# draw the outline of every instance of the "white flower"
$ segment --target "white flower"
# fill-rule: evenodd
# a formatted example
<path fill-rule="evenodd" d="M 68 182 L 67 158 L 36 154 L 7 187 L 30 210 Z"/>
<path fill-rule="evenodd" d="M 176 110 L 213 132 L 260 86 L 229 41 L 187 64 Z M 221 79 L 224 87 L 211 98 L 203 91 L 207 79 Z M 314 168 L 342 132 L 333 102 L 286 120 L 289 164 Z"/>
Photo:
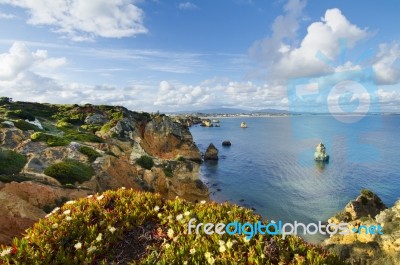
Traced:
<path fill-rule="evenodd" d="M 125 187 L 121 187 L 122 190 L 125 190 L 127 188 Z"/>
<path fill-rule="evenodd" d="M 188 263 L 188 261 L 184 261 L 184 263 L 182 264 L 187 265 Z"/>
<path fill-rule="evenodd" d="M 173 238 L 174 236 L 174 231 L 172 229 L 168 229 L 168 230 L 167 234 L 169 238 Z"/>
<path fill-rule="evenodd" d="M 77 201 L 72 200 L 67 202 L 64 204 L 71 205 L 69 204 L 73 204 Z"/>
<path fill-rule="evenodd" d="M 92 195 L 88 195 L 87 198 L 92 198 L 94 196 Z"/>
<path fill-rule="evenodd" d="M 99 233 L 97 237 L 96 236 L 96 241 L 99 242 L 102 240 L 102 235 L 103 237 L 102 233 Z"/>
<path fill-rule="evenodd" d="M 187 210 L 184 214 L 185 216 L 189 216 L 190 214 L 189 210 L 188 212 Z"/>
<path fill-rule="evenodd" d="M 215 263 L 215 259 L 212 257 L 211 257 L 207 259 L 208 263 L 210 264 L 214 264 Z"/>
<path fill-rule="evenodd" d="M 97 199 L 99 201 L 103 199 L 104 197 L 104 195 L 100 195 L 102 196 L 98 196 Z"/>
<path fill-rule="evenodd" d="M 83 243 L 79 242 L 74 245 L 74 246 L 76 250 L 81 249 L 82 245 L 82 244 Z"/>
<path fill-rule="evenodd" d="M 161 218 L 162 216 L 161 212 L 160 214 L 159 212 L 157 215 L 158 218 Z"/>
<path fill-rule="evenodd" d="M 11 247 L 9 247 L 5 249 L 0 253 L 1 258 L 2 257 L 3 257 L 10 254 L 12 250 Z"/>
<path fill-rule="evenodd" d="M 164 245 L 167 250 L 170 246 L 171 245 L 167 243 Z"/>
<path fill-rule="evenodd" d="M 51 213 L 48 214 L 44 217 L 47 218 L 51 216 L 53 214 Z"/>
<path fill-rule="evenodd" d="M 58 228 L 58 224 L 56 223 L 55 222 L 52 226 L 53 229 L 57 229 Z"/>
<path fill-rule="evenodd" d="M 196 253 L 196 250 L 194 249 L 190 249 L 190 254 L 192 254 L 192 255 Z"/>
<path fill-rule="evenodd" d="M 89 253 L 90 253 L 96 250 L 97 249 L 96 246 L 92 246 L 88 248 L 87 251 Z"/>
<path fill-rule="evenodd" d="M 66 210 L 62 213 L 65 215 L 69 215 L 71 212 L 71 210 Z"/>
<path fill-rule="evenodd" d="M 232 241 L 229 240 L 226 244 L 226 245 L 228 249 L 232 248 L 233 244 Z"/>
<path fill-rule="evenodd" d="M 206 252 L 204 255 L 206 259 L 208 259 L 213 255 L 209 252 Z"/>
<path fill-rule="evenodd" d="M 108 230 L 113 234 L 116 230 L 116 228 L 111 226 L 108 226 Z"/>
<path fill-rule="evenodd" d="M 221 253 L 226 251 L 225 245 L 220 245 L 219 250 Z"/>
<path fill-rule="evenodd" d="M 223 240 L 219 240 L 219 244 L 220 246 L 225 245 L 225 242 Z"/>
<path fill-rule="evenodd" d="M 155 206 L 154 209 L 154 211 L 159 211 L 160 207 L 159 206 Z"/>
<path fill-rule="evenodd" d="M 61 208 L 57 207 L 53 209 L 51 213 L 55 213 Z"/>
<path fill-rule="evenodd" d="M 204 204 L 207 202 L 204 200 L 203 200 L 199 203 Z"/>
<path fill-rule="evenodd" d="M 181 214 L 177 215 L 176 220 L 178 221 L 182 219 L 184 217 L 182 216 L 184 215 Z"/>
<path fill-rule="evenodd" d="M 71 221 L 73 219 L 69 216 L 68 216 L 64 219 L 67 221 Z"/>
<path fill-rule="evenodd" d="M 265 258 L 265 255 L 263 253 L 259 256 L 263 259 Z"/>

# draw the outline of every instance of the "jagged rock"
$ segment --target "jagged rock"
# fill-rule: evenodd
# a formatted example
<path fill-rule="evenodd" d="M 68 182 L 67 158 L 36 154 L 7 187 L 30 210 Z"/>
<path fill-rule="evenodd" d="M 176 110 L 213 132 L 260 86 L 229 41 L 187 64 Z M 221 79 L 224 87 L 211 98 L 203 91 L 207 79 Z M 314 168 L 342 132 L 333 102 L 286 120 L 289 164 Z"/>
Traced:
<path fill-rule="evenodd" d="M 326 154 L 326 149 L 323 143 L 319 143 L 316 148 L 316 150 L 314 154 L 314 160 L 319 161 L 327 161 L 329 160 L 329 156 L 330 155 Z"/>
<path fill-rule="evenodd" d="M 231 142 L 227 140 L 226 140 L 222 142 L 222 146 L 231 146 Z"/>
<path fill-rule="evenodd" d="M 31 133 L 22 131 L 16 128 L 0 128 L 0 146 L 6 148 L 13 149 L 17 147 L 23 142 L 29 139 L 30 139 L 30 134 Z"/>
<path fill-rule="evenodd" d="M 101 114 L 95 113 L 95 114 L 88 116 L 85 119 L 85 123 L 88 124 L 98 125 L 102 125 L 108 122 L 109 121 L 108 118 Z"/>
<path fill-rule="evenodd" d="M 369 265 L 393 265 L 400 264 L 400 200 L 397 201 L 393 207 L 387 209 L 378 196 L 369 191 L 363 190 L 360 196 L 355 200 L 349 203 L 342 212 L 329 219 L 329 221 L 334 223 L 345 222 L 349 223 L 349 229 L 358 229 L 361 225 L 368 226 L 381 226 L 383 234 L 377 234 L 365 233 L 365 229 L 360 233 L 350 233 L 346 235 L 334 234 L 323 243 L 330 251 L 335 253 L 352 264 Z"/>
<path fill-rule="evenodd" d="M 116 126 L 111 129 L 110 128 L 110 132 L 116 134 L 119 138 L 133 139 L 136 134 L 135 128 L 135 124 L 136 124 L 135 120 L 127 118 L 123 118 L 117 122 Z"/>
<path fill-rule="evenodd" d="M 208 147 L 204 155 L 204 160 L 218 160 L 218 149 L 211 143 Z"/>

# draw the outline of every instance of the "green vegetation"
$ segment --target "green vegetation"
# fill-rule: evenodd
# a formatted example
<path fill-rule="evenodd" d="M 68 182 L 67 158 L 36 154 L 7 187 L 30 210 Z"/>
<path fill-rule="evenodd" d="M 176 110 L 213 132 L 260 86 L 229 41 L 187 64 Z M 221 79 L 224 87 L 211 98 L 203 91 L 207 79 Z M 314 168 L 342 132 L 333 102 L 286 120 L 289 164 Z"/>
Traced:
<path fill-rule="evenodd" d="M 154 162 L 152 158 L 148 156 L 144 155 L 142 156 L 138 159 L 137 159 L 136 163 L 142 167 L 149 170 L 154 166 Z"/>
<path fill-rule="evenodd" d="M 14 240 L 11 246 L 2 246 L 0 259 L 0 263 L 11 264 L 116 264 L 122 259 L 128 264 L 276 264 L 291 264 L 336 265 L 345 264 L 335 256 L 314 245 L 305 242 L 298 237 L 288 236 L 283 240 L 281 236 L 257 235 L 247 241 L 244 235 L 215 234 L 207 235 L 201 228 L 199 235 L 187 232 L 189 219 L 195 218 L 194 224 L 203 223 L 228 223 L 233 221 L 254 223 L 261 220 L 260 216 L 254 214 L 251 210 L 226 203 L 221 204 L 203 202 L 194 204 L 178 198 L 174 200 L 163 200 L 159 194 L 120 189 L 116 191 L 108 191 L 104 193 L 64 204 L 60 209 L 55 209 L 48 217 L 41 220 L 28 230 L 24 238 Z"/>
<path fill-rule="evenodd" d="M 78 151 L 87 156 L 90 162 L 94 162 L 98 157 L 102 157 L 100 156 L 102 155 L 95 150 L 89 147 L 85 146 L 80 146 L 82 147 L 79 147 Z"/>
<path fill-rule="evenodd" d="M 0 181 L 4 183 L 18 182 L 22 182 L 31 180 L 31 178 L 26 177 L 22 175 L 0 175 Z"/>
<path fill-rule="evenodd" d="M 168 164 L 164 166 L 163 171 L 166 177 L 173 177 L 173 172 L 172 168 L 170 164 Z"/>
<path fill-rule="evenodd" d="M 78 161 L 72 160 L 65 160 L 67 161 L 60 162 L 52 165 L 45 169 L 44 173 L 47 175 L 52 177 L 58 180 L 62 184 L 72 184 L 76 182 L 82 183 L 82 182 L 90 180 L 95 173 L 92 167 Z"/>
<path fill-rule="evenodd" d="M 176 160 L 182 162 L 186 161 L 186 159 L 182 156 L 178 155 L 176 158 Z"/>
<path fill-rule="evenodd" d="M 24 131 L 31 130 L 38 132 L 39 131 L 43 131 L 37 127 L 37 126 L 23 120 L 19 119 L 20 120 L 14 120 L 13 122 L 16 128 L 17 127 L 19 129 Z"/>
<path fill-rule="evenodd" d="M 361 192 L 361 194 L 367 197 L 368 198 L 372 198 L 373 196 L 373 192 L 367 189 L 362 189 Z"/>
<path fill-rule="evenodd" d="M 37 142 L 45 142 L 49 145 L 47 146 L 65 146 L 69 144 L 70 142 L 70 140 L 64 137 L 57 136 L 45 133 L 39 132 L 37 132 L 31 135 L 31 140 Z"/>
<path fill-rule="evenodd" d="M 17 174 L 22 170 L 25 165 L 27 161 L 26 157 L 23 155 L 10 150 L 4 150 L 0 149 L 0 174 L 8 175 Z"/>

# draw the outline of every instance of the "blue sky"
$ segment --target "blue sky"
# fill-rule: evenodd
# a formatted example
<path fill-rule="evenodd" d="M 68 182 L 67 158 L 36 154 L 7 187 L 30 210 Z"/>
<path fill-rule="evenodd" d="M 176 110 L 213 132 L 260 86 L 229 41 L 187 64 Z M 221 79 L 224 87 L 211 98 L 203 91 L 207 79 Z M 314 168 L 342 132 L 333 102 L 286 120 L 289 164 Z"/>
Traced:
<path fill-rule="evenodd" d="M 359 104 L 359 111 L 366 110 L 360 105 L 378 104 L 382 111 L 398 111 L 400 96 L 399 45 L 400 33 L 396 28 L 400 20 L 397 13 L 400 3 L 392 1 L 336 1 L 298 0 L 280 1 L 232 0 L 204 1 L 120 0 L 116 1 L 98 0 L 0 0 L 0 95 L 20 100 L 59 103 L 83 103 L 123 105 L 131 109 L 150 111 L 166 111 L 232 107 L 251 109 L 273 108 L 290 109 L 295 106 L 298 111 L 323 111 L 333 104 Z M 364 90 L 340 85 L 341 89 L 328 93 L 341 78 L 352 79 L 369 88 Z M 290 91 L 288 83 L 300 79 L 309 83 Z M 328 64 L 315 55 L 319 52 L 334 63 Z M 366 76 L 364 69 L 373 69 L 375 76 L 370 78 Z M 302 95 L 299 101 L 293 102 L 293 95 Z M 363 54 L 366 60 L 357 60 Z"/>

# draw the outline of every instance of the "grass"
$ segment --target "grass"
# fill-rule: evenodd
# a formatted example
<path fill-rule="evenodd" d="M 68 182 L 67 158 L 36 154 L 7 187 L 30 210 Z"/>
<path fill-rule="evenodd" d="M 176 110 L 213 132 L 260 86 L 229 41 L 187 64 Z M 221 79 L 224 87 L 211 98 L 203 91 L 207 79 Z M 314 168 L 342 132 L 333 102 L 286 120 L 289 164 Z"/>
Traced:
<path fill-rule="evenodd" d="M 17 174 L 22 170 L 25 165 L 27 161 L 26 157 L 23 155 L 10 150 L 1 150 L 0 148 L 0 174 L 8 175 Z"/>
<path fill-rule="evenodd" d="M 261 221 L 260 217 L 248 209 L 226 203 L 221 204 L 203 202 L 194 204 L 178 198 L 173 200 L 163 200 L 159 194 L 155 194 L 124 189 L 108 191 L 100 195 L 89 196 L 74 202 L 68 202 L 28 229 L 24 238 L 14 240 L 11 246 L 2 246 L 0 252 L 5 253 L 0 256 L 0 263 L 9 264 L 165 264 L 289 264 L 337 265 L 344 264 L 335 256 L 314 245 L 305 242 L 298 237 L 289 236 L 283 240 L 281 236 L 257 235 L 248 240 L 242 235 L 215 234 L 207 235 L 202 229 L 200 234 L 188 233 L 188 221 L 194 217 L 196 223 L 228 223 L 236 220 L 243 223 Z"/>
<path fill-rule="evenodd" d="M 154 162 L 152 158 L 148 156 L 144 155 L 142 156 L 138 159 L 137 159 L 136 163 L 142 167 L 149 170 L 154 166 Z"/>
<path fill-rule="evenodd" d="M 82 147 L 79 147 L 78 151 L 87 156 L 90 162 L 94 162 L 97 158 L 103 156 L 95 150 L 89 147 L 85 146 L 80 146 Z"/>
<path fill-rule="evenodd" d="M 35 142 L 45 142 L 49 145 L 47 146 L 65 146 L 69 144 L 70 142 L 70 140 L 64 137 L 62 137 L 50 134 L 39 132 L 37 132 L 31 135 L 31 140 Z"/>
<path fill-rule="evenodd" d="M 73 184 L 76 182 L 81 183 L 90 180 L 95 173 L 92 167 L 78 161 L 72 160 L 65 160 L 67 161 L 60 162 L 52 165 L 45 169 L 44 174 L 52 177 L 58 180 L 62 184 Z"/>

